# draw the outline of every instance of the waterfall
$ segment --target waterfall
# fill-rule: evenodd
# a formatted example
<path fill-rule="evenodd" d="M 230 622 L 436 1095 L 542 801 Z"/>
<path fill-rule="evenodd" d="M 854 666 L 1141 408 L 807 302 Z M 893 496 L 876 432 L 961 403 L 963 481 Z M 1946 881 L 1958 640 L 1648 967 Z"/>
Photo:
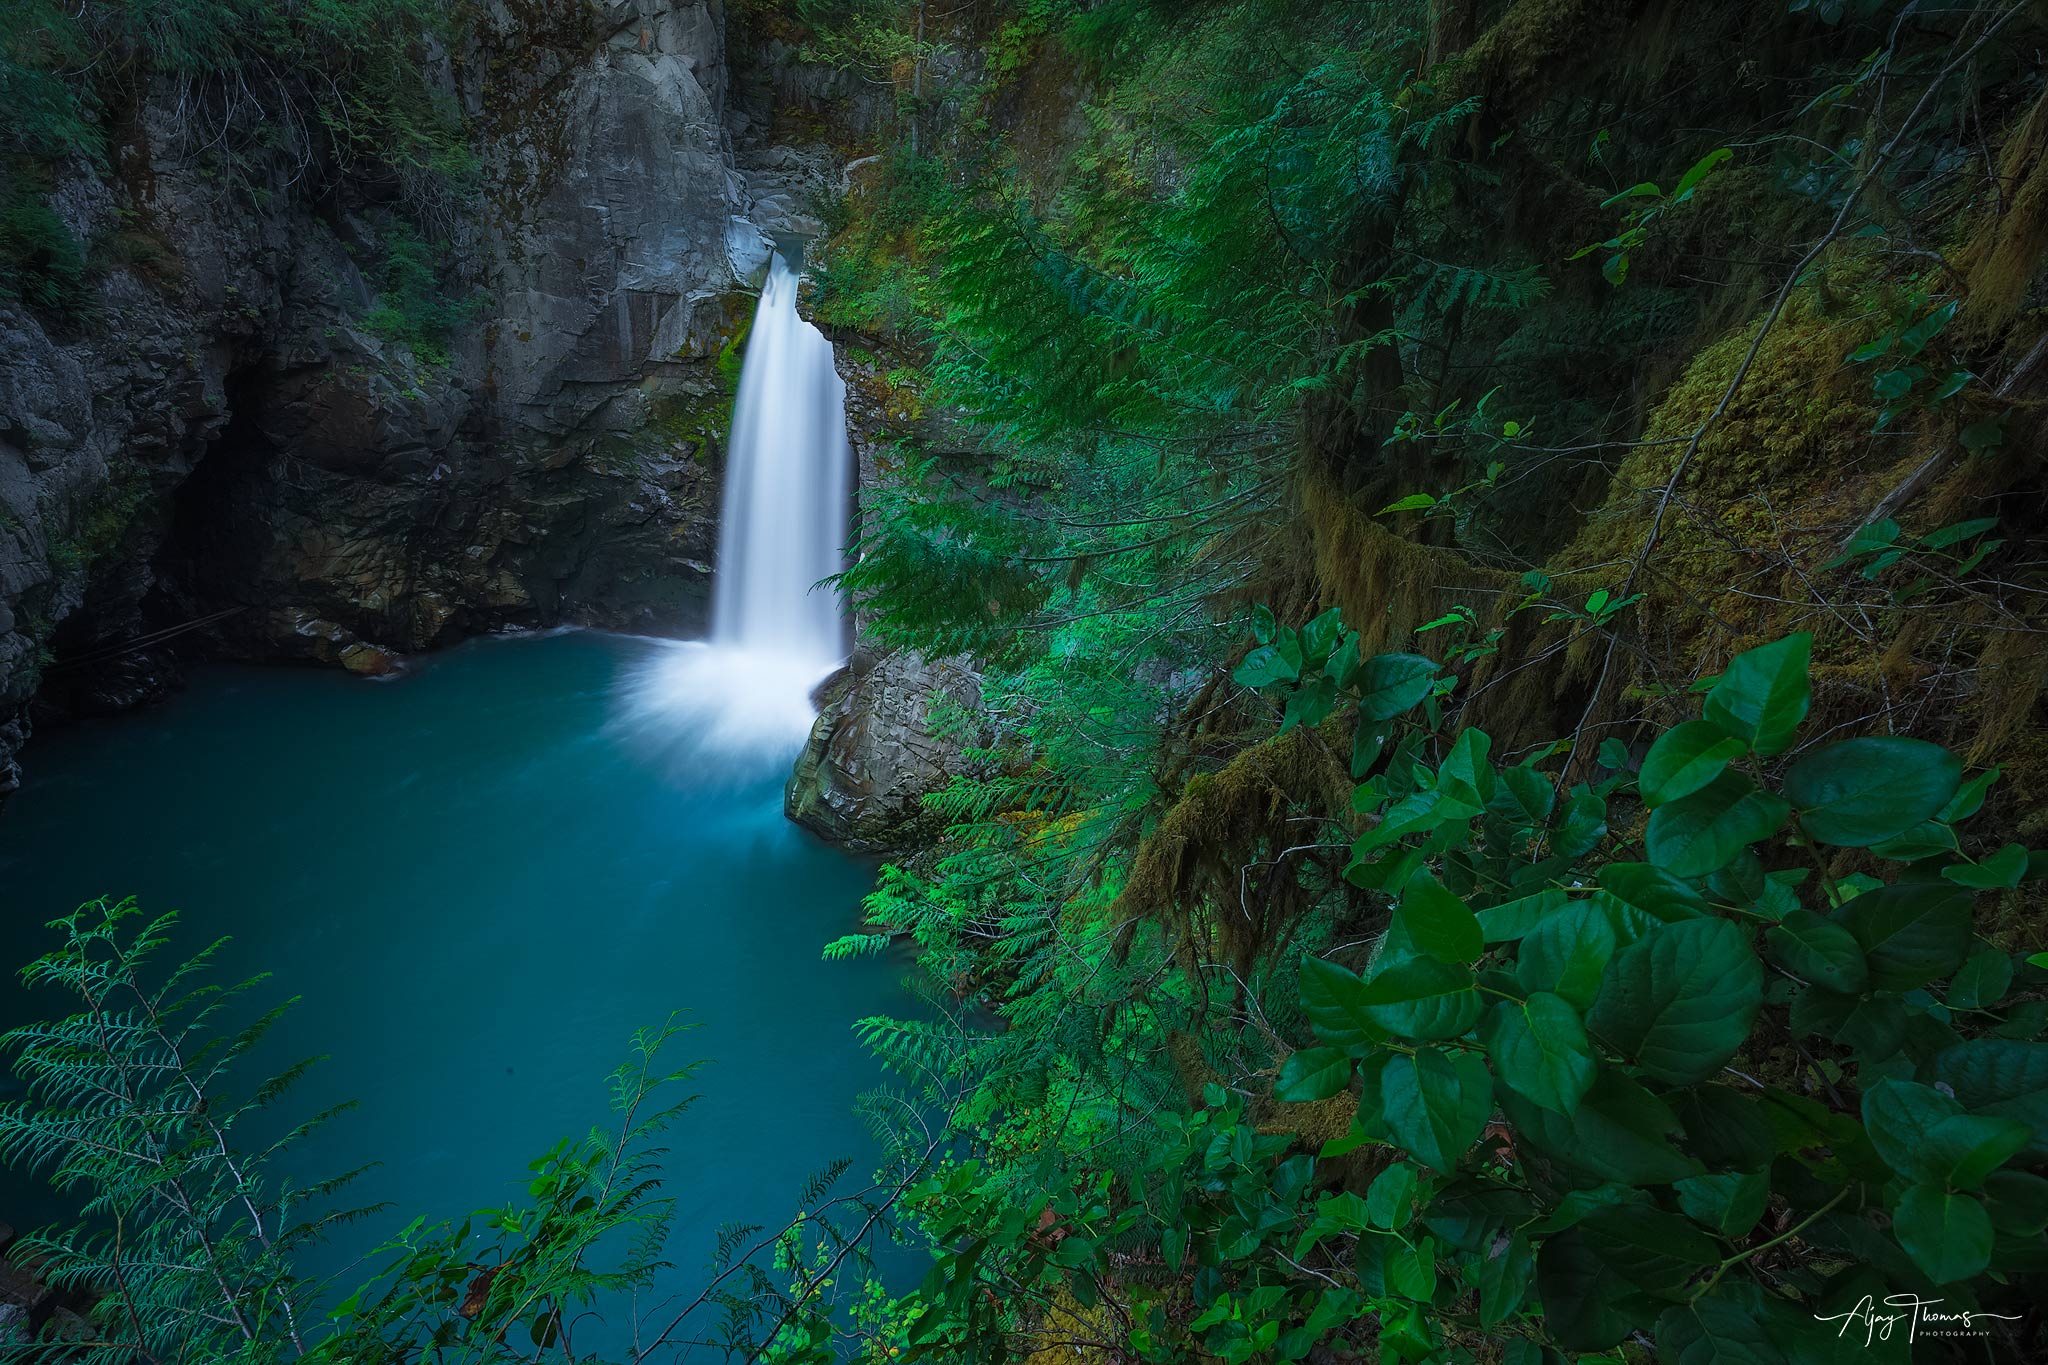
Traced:
<path fill-rule="evenodd" d="M 844 418 L 844 385 L 835 369 L 830 341 L 796 312 L 797 274 L 779 250 L 773 256 L 747 345 L 728 450 L 712 623 L 713 643 L 782 657 L 822 677 L 844 654 L 844 626 L 836 594 L 818 581 L 838 571 L 845 536 L 850 454 Z"/>
<path fill-rule="evenodd" d="M 828 339 L 795 311 L 799 274 L 779 248 L 772 258 L 746 348 L 727 453 L 710 641 L 659 644 L 626 682 L 619 722 L 629 743 L 672 760 L 694 783 L 721 776 L 746 778 L 757 768 L 787 764 L 807 736 L 814 713 L 811 690 L 844 659 L 846 633 L 838 593 L 819 581 L 839 570 L 846 537 L 851 454 L 844 420 L 844 390 Z"/>

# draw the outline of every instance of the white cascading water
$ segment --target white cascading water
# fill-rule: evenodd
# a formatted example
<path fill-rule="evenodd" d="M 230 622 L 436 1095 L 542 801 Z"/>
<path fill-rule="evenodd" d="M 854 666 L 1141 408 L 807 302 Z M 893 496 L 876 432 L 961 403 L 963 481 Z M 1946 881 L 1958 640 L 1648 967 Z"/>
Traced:
<path fill-rule="evenodd" d="M 773 256 L 747 347 L 734 413 L 723 502 L 712 636 L 714 644 L 786 657 L 819 677 L 843 656 L 843 623 L 836 594 L 817 584 L 839 570 L 846 523 L 850 454 L 844 418 L 844 384 L 835 370 L 831 343 L 796 311 L 798 275 L 779 252 Z"/>
<path fill-rule="evenodd" d="M 830 341 L 795 311 L 799 274 L 778 250 L 773 256 L 746 348 L 728 448 L 710 641 L 664 645 L 628 683 L 623 719 L 639 742 L 656 743 L 690 766 L 692 778 L 751 775 L 755 768 L 787 763 L 807 735 L 815 713 L 810 697 L 815 686 L 844 660 L 845 628 L 838 593 L 819 581 L 840 570 L 846 532 L 851 458 L 844 417 L 844 386 L 835 369 Z"/>

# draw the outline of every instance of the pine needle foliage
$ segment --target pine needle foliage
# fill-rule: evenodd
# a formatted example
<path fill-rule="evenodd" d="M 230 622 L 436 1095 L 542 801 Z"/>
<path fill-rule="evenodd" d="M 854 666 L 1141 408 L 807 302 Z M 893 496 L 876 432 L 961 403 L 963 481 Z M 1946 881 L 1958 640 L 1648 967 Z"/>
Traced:
<path fill-rule="evenodd" d="M 304 1063 L 238 1090 L 234 1070 L 283 1014 L 282 1005 L 239 1025 L 230 1022 L 259 978 L 223 987 L 206 982 L 218 943 L 150 980 L 150 973 L 176 922 L 173 915 L 144 920 L 134 902 L 100 900 L 52 923 L 66 941 L 22 972 L 28 986 L 64 991 L 80 1008 L 62 1019 L 15 1028 L 0 1040 L 29 1096 L 0 1108 L 0 1161 L 42 1173 L 60 1190 L 82 1196 L 82 1221 L 72 1229 L 48 1228 L 23 1239 L 53 1287 L 96 1295 L 93 1342 L 26 1346 L 28 1358 L 84 1360 L 100 1365 L 197 1360 L 268 1362 L 303 1355 L 315 1288 L 294 1270 L 293 1254 L 357 1214 L 329 1207 L 349 1175 L 293 1187 L 269 1169 L 275 1157 L 337 1112 L 327 1111 L 252 1149 L 239 1145 L 249 1118 L 269 1108 L 303 1075 Z"/>

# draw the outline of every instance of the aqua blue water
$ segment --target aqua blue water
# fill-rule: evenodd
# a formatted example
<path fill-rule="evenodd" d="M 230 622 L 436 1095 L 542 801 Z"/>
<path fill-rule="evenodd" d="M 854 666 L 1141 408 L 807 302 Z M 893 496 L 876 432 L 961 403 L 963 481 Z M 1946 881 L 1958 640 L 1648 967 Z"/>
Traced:
<path fill-rule="evenodd" d="M 873 871 L 786 824 L 779 805 L 785 761 L 760 762 L 743 774 L 670 743 L 660 715 L 630 705 L 639 670 L 674 646 L 594 633 L 471 642 L 386 683 L 317 670 L 206 666 L 164 707 L 39 736 L 24 755 L 29 779 L 0 818 L 0 910 L 11 967 L 48 945 L 39 923 L 92 896 L 136 894 L 147 908 L 180 910 L 186 948 L 227 933 L 226 968 L 275 974 L 264 989 L 301 998 L 276 1033 L 279 1053 L 331 1055 L 302 1083 L 295 1102 L 307 1111 L 349 1097 L 360 1104 L 292 1159 L 302 1177 L 378 1159 L 353 1197 L 393 1203 L 392 1213 L 343 1235 L 342 1260 L 419 1213 L 433 1218 L 509 1201 L 532 1156 L 605 1116 L 604 1075 L 625 1058 L 629 1035 L 680 1010 L 700 1026 L 677 1044 L 676 1060 L 712 1059 L 695 1084 L 702 1097 L 672 1137 L 679 1215 L 671 1289 L 696 1286 L 718 1223 L 787 1218 L 805 1178 L 836 1157 L 851 1158 L 863 1185 L 876 1155 L 852 1107 L 881 1077 L 850 1031 L 858 1017 L 901 1010 L 900 965 L 884 960 L 822 963 L 820 945 L 853 929 Z M 0 1186 L 0 1218 L 26 1222 L 48 1205 L 16 1184 Z M 18 1019 L 18 994 L 0 1012 Z"/>

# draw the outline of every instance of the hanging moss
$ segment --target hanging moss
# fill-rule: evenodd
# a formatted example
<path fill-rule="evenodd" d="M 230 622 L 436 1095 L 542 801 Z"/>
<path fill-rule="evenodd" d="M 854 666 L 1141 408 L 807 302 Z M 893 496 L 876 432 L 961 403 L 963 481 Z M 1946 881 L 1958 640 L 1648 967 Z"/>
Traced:
<path fill-rule="evenodd" d="M 1241 751 L 1220 769 L 1193 777 L 1139 848 L 1112 913 L 1119 919 L 1161 918 L 1179 937 L 1183 954 L 1228 962 L 1243 976 L 1256 956 L 1279 940 L 1309 902 L 1301 879 L 1292 867 L 1277 876 L 1273 865 L 1285 849 L 1317 840 L 1289 819 L 1303 811 L 1342 810 L 1349 805 L 1350 773 L 1330 747 L 1335 728 L 1297 728 Z"/>
<path fill-rule="evenodd" d="M 2048 92 L 2044 92 L 2007 140 L 1998 159 L 1998 181 L 2002 192 L 1987 206 L 1958 264 L 1967 272 L 1967 304 L 1960 327 L 1972 336 L 1987 340 L 2004 336 L 2022 315 L 2037 312 L 2035 285 L 2044 256 L 2048 256 Z"/>

